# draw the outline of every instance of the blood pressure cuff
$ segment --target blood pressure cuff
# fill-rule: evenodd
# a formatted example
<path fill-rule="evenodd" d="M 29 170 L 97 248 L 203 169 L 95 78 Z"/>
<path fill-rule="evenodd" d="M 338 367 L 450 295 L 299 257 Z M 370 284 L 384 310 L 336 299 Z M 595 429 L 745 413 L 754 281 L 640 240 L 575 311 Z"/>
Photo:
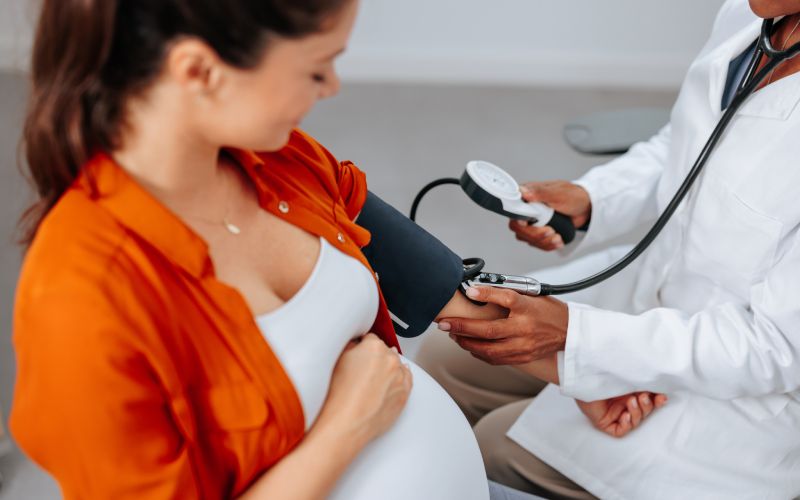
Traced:
<path fill-rule="evenodd" d="M 377 275 L 381 289 L 394 322 L 396 333 L 403 337 L 416 337 L 425 331 L 458 289 L 463 279 L 462 259 L 436 238 L 375 195 L 370 191 L 356 223 L 371 233 L 371 243 L 362 250 Z"/>

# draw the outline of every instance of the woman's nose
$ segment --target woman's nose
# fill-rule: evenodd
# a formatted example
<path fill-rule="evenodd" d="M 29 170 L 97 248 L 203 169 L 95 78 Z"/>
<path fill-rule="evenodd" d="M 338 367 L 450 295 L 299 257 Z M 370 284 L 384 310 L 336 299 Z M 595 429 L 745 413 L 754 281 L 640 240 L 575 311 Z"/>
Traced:
<path fill-rule="evenodd" d="M 341 81 L 338 75 L 335 71 L 332 71 L 330 77 L 327 79 L 326 84 L 322 89 L 321 94 L 321 98 L 324 99 L 332 97 L 338 94 L 340 90 L 341 86 Z"/>

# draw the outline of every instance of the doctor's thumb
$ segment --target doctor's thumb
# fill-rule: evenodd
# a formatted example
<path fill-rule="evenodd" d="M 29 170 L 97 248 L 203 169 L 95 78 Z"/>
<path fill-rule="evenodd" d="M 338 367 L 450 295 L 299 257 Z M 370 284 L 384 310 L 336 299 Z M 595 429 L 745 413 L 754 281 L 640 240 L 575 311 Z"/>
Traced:
<path fill-rule="evenodd" d="M 562 213 L 571 217 L 575 226 L 580 227 L 588 222 L 591 212 L 591 199 L 588 192 L 578 185 L 567 181 L 560 180 L 556 181 L 534 182 L 523 184 L 520 189 L 523 200 L 530 203 L 537 202 L 545 204 Z"/>
<path fill-rule="evenodd" d="M 527 202 L 541 201 L 538 196 L 538 190 L 536 185 L 537 183 L 527 183 L 520 186 L 520 190 L 523 200 Z"/>
<path fill-rule="evenodd" d="M 564 199 L 563 187 L 560 182 L 531 182 L 520 186 L 520 190 L 523 200 L 527 202 L 540 202 L 551 206 L 560 202 Z"/>

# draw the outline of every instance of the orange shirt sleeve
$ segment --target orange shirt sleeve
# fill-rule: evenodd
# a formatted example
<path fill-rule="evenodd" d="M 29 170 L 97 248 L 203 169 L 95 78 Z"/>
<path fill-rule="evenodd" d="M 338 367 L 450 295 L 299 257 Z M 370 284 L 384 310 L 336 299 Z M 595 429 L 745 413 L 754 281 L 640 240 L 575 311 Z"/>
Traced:
<path fill-rule="evenodd" d="M 77 293 L 49 291 L 43 296 L 19 298 L 17 303 L 15 341 L 18 363 L 17 385 L 11 423 L 12 433 L 26 452 L 59 482 L 65 498 L 163 499 L 199 497 L 185 446 L 171 414 L 169 400 L 156 374 L 136 342 L 136 325 L 126 325 L 120 318 L 129 316 L 116 311 L 99 290 L 84 290 Z"/>
<path fill-rule="evenodd" d="M 350 161 L 339 162 L 337 174 L 339 189 L 346 207 L 347 212 L 351 219 L 354 219 L 362 209 L 367 197 L 367 186 L 366 175 Z"/>
<path fill-rule="evenodd" d="M 336 182 L 347 213 L 351 220 L 355 219 L 366 201 L 368 188 L 366 175 L 352 161 L 338 161 L 331 152 L 309 135 L 301 131 L 297 131 L 301 136 L 318 154 L 323 165 L 330 166 L 333 170 Z"/>

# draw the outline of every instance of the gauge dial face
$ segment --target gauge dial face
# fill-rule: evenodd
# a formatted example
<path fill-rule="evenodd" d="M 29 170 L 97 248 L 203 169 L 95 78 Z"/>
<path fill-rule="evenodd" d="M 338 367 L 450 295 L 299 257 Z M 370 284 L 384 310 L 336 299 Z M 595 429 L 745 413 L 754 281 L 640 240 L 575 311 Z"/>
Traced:
<path fill-rule="evenodd" d="M 519 189 L 519 185 L 513 177 L 501 168 L 491 163 L 483 161 L 472 161 L 467 166 L 467 172 L 475 183 L 493 196 L 507 200 L 517 200 L 521 198 L 521 194 Z"/>

